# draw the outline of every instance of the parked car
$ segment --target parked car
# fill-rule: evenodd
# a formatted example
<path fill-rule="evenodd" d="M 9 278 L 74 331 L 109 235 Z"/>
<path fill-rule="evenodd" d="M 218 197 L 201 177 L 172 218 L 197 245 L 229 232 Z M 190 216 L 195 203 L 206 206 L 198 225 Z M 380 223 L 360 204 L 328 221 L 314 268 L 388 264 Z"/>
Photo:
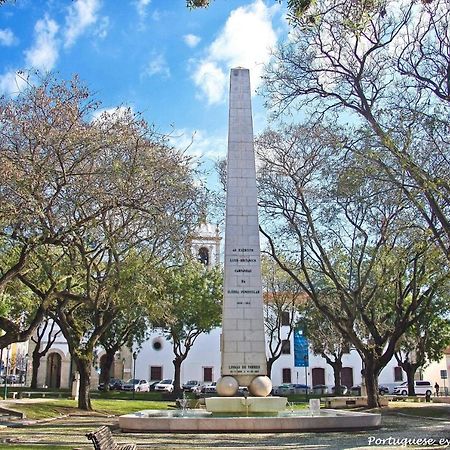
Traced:
<path fill-rule="evenodd" d="M 432 395 L 432 386 L 431 382 L 423 380 L 414 380 L 414 391 L 416 395 Z M 393 390 L 394 395 L 408 395 L 408 382 L 404 382 L 397 386 Z"/>
<path fill-rule="evenodd" d="M 202 389 L 202 393 L 207 394 L 216 394 L 217 392 L 216 386 L 216 382 L 212 382 L 211 384 L 203 386 L 205 387 L 203 388 Z"/>
<path fill-rule="evenodd" d="M 161 380 L 153 380 L 149 382 L 149 389 L 150 391 L 154 391 L 155 389 L 156 384 L 160 383 Z"/>
<path fill-rule="evenodd" d="M 350 393 L 351 395 L 360 396 L 361 394 L 361 386 L 359 385 L 355 386 L 352 386 L 350 389 Z"/>
<path fill-rule="evenodd" d="M 343 385 L 339 386 L 339 395 L 346 395 L 348 392 L 349 391 L 347 386 Z M 334 395 L 336 392 L 336 388 L 334 385 L 331 390 Z"/>
<path fill-rule="evenodd" d="M 328 394 L 328 386 L 326 385 L 314 385 L 312 389 L 313 394 Z"/>
<path fill-rule="evenodd" d="M 16 375 L 10 374 L 8 375 L 2 375 L 1 379 L 4 384 L 5 381 L 5 377 L 6 379 L 7 384 L 15 384 L 19 382 L 19 377 Z"/>
<path fill-rule="evenodd" d="M 202 383 L 192 388 L 192 392 L 196 395 L 198 396 L 202 394 L 202 389 L 204 393 L 204 387 L 210 383 Z"/>
<path fill-rule="evenodd" d="M 123 380 L 112 378 L 111 378 L 108 384 L 109 384 L 109 390 L 122 390 L 123 384 L 124 384 Z M 105 390 L 105 383 L 100 383 L 98 386 L 98 390 L 102 391 Z"/>
<path fill-rule="evenodd" d="M 157 391 L 173 392 L 174 388 L 173 381 L 172 379 L 163 379 L 165 380 L 161 380 L 159 383 L 155 384 L 154 390 Z"/>
<path fill-rule="evenodd" d="M 127 391 L 146 392 L 150 391 L 149 390 L 149 383 L 144 379 L 130 379 L 122 386 L 122 390 Z"/>
<path fill-rule="evenodd" d="M 249 392 L 248 387 L 244 386 L 239 386 L 237 395 L 244 396 L 248 396 L 249 394 Z"/>
<path fill-rule="evenodd" d="M 361 394 L 361 387 L 359 384 L 358 386 L 354 386 L 350 388 L 350 394 L 353 395 L 360 396 Z M 385 395 L 390 393 L 388 392 L 390 392 L 388 387 L 383 385 L 379 385 L 378 392 L 379 390 L 379 395 Z"/>
<path fill-rule="evenodd" d="M 200 385 L 200 382 L 197 380 L 190 380 L 188 381 L 182 385 L 183 390 L 187 392 L 192 392 L 195 387 Z"/>
<path fill-rule="evenodd" d="M 274 388 L 273 393 L 278 396 L 286 396 L 292 393 L 293 393 L 293 391 L 292 384 L 284 383 L 286 384 L 282 384 Z"/>
<path fill-rule="evenodd" d="M 274 395 L 283 396 L 285 396 L 293 394 L 306 394 L 310 389 L 310 387 L 306 385 L 302 384 L 283 383 L 285 384 L 280 385 L 274 389 Z"/>

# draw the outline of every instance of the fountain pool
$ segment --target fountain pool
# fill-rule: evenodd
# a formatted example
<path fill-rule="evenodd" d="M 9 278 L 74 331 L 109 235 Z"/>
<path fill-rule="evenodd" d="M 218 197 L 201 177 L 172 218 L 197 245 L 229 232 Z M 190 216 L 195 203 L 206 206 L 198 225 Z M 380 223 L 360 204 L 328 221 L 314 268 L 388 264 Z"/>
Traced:
<path fill-rule="evenodd" d="M 187 432 L 221 432 L 225 433 L 252 432 L 258 433 L 269 432 L 290 432 L 364 430 L 377 428 L 381 426 L 381 415 L 369 413 L 323 409 L 318 411 L 306 410 L 287 410 L 276 413 L 250 413 L 246 415 L 238 415 L 231 413 L 212 413 L 203 409 L 185 409 L 180 410 L 145 410 L 119 417 L 119 427 L 125 432 L 145 432 L 143 431 L 180 433 Z"/>

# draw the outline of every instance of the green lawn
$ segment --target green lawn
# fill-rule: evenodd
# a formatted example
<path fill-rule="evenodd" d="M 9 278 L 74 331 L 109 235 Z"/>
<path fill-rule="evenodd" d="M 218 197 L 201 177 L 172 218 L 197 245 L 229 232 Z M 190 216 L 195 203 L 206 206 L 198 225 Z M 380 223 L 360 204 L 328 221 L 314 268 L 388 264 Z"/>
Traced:
<path fill-rule="evenodd" d="M 63 399 L 49 399 L 48 401 L 36 403 L 15 403 L 12 407 L 16 410 L 25 413 L 26 417 L 30 419 L 40 419 L 56 417 L 62 415 L 75 414 L 80 413 L 75 400 Z M 139 400 L 97 399 L 92 399 L 92 405 L 95 411 L 105 414 L 112 415 L 120 415 L 145 409 L 167 409 L 176 405 L 174 402 L 153 401 Z"/>
<path fill-rule="evenodd" d="M 398 413 L 418 417 L 429 417 L 443 419 L 448 419 L 450 416 L 450 408 L 447 408 L 435 406 L 419 407 L 421 406 L 412 406 L 404 407 L 396 405 L 390 405 L 389 409 L 383 409 L 382 412 L 389 414 L 394 414 Z"/>
<path fill-rule="evenodd" d="M 2 445 L 1 449 L 14 450 L 44 450 L 42 449 L 49 450 L 64 450 L 73 449 L 75 445 L 71 444 L 66 446 L 56 445 L 50 445 L 46 444 L 40 445 L 31 445 L 27 444 L 21 445 L 10 444 L 12 445 L 6 444 L 0 444 Z M 87 448 L 92 448 L 92 446 L 91 446 Z"/>

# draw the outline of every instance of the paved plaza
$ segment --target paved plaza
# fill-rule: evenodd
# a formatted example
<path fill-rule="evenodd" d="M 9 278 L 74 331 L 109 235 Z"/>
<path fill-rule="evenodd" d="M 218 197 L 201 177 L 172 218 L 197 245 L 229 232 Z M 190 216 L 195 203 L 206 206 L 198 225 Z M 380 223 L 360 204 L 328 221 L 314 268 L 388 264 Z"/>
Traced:
<path fill-rule="evenodd" d="M 390 409 L 383 411 L 383 427 L 377 430 L 348 433 L 334 432 L 314 433 L 220 434 L 179 434 L 121 433 L 117 426 L 118 422 L 117 417 L 109 417 L 98 415 L 78 415 L 46 421 L 18 421 L 14 426 L 0 429 L 0 448 L 6 448 L 6 443 L 25 444 L 42 444 L 44 449 L 48 444 L 70 444 L 69 449 L 92 449 L 84 435 L 102 425 L 108 425 L 113 428 L 116 442 L 136 442 L 139 449 L 157 450 L 226 449 L 270 450 L 285 449 L 333 450 L 350 449 L 406 449 L 441 449 L 450 448 L 450 445 L 444 443 L 444 439 L 450 439 L 450 405 L 440 405 L 448 414 L 448 418 L 440 419 L 409 416 Z M 419 442 L 420 446 L 413 444 Z"/>

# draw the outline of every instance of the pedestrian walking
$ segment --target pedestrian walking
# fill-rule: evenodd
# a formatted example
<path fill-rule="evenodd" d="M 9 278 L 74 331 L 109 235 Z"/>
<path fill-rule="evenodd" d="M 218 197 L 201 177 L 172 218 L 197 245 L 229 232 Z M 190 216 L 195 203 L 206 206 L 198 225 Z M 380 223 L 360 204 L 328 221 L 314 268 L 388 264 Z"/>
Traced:
<path fill-rule="evenodd" d="M 439 389 L 440 387 L 438 383 L 436 382 L 434 386 L 435 390 L 436 396 L 439 396 Z"/>

